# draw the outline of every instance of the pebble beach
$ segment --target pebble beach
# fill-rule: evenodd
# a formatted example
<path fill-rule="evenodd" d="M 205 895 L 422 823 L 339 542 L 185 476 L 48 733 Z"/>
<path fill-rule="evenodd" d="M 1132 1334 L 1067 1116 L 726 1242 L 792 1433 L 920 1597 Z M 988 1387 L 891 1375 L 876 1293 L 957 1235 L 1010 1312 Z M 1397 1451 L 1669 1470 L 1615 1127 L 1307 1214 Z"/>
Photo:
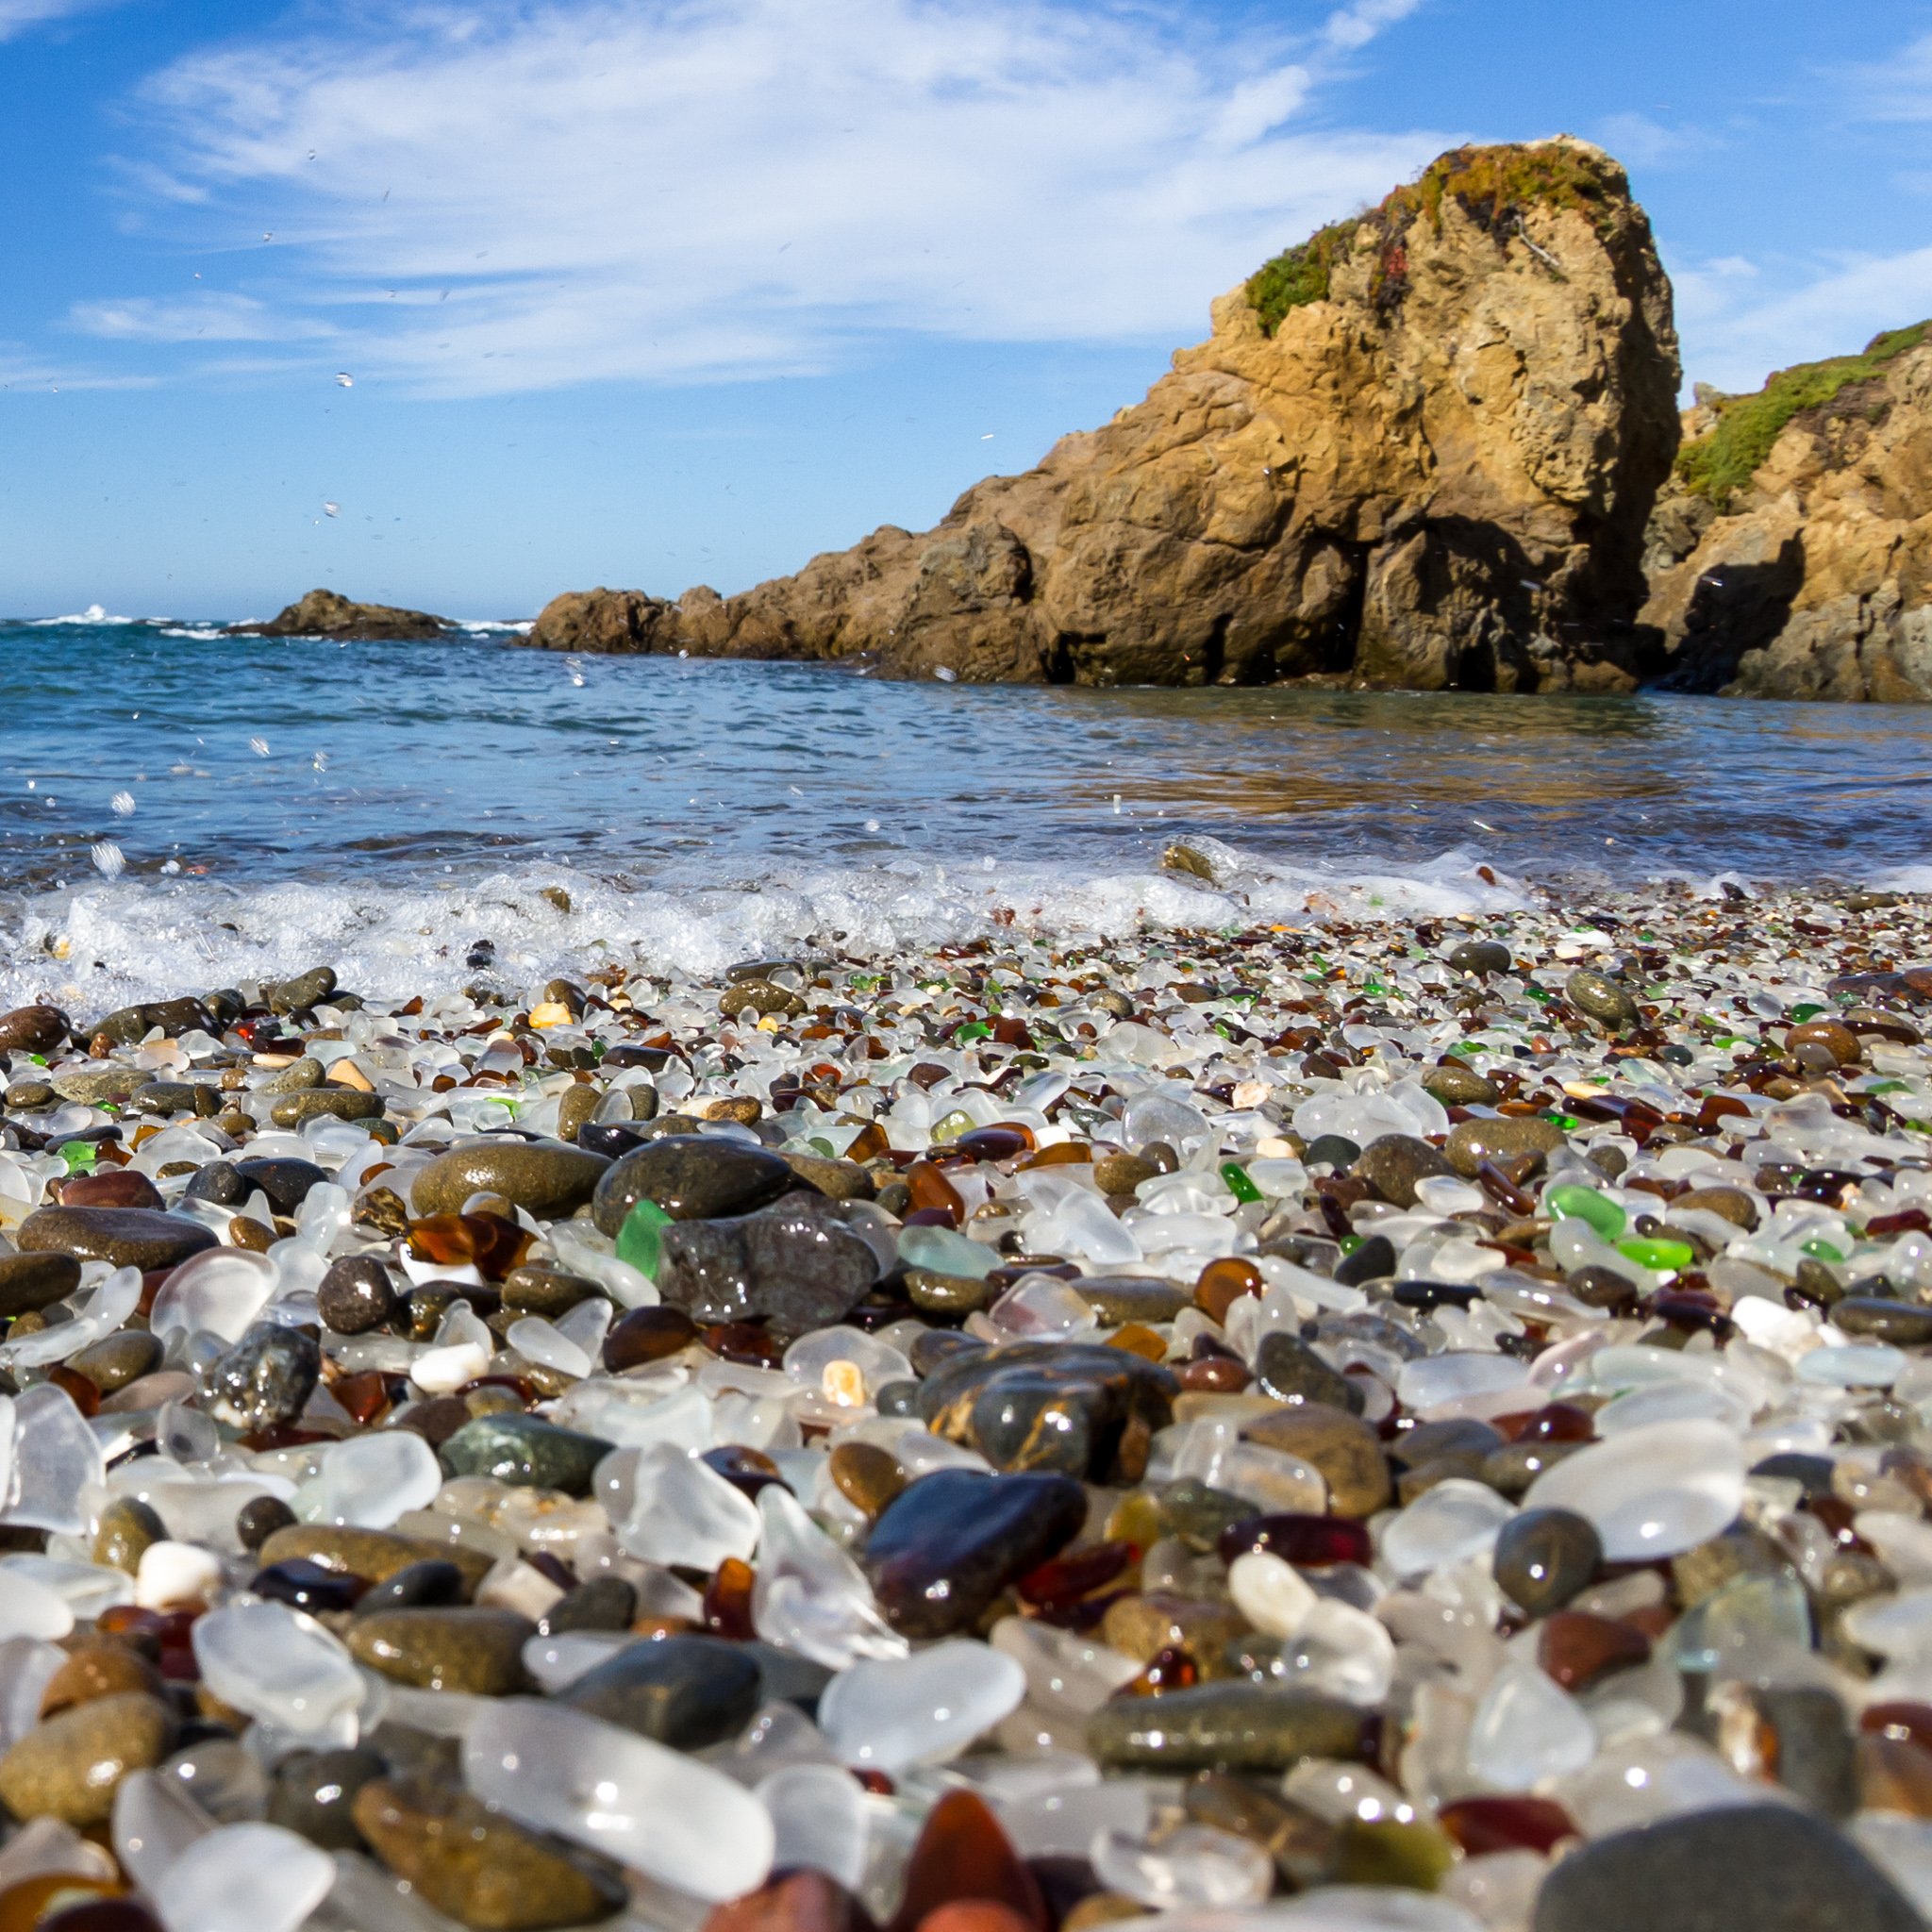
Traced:
<path fill-rule="evenodd" d="M 1098 934 L 1012 931 L 884 955 L 822 945 L 698 974 L 636 955 L 525 985 L 482 958 L 474 982 L 401 999 L 362 994 L 332 966 L 96 1012 L 35 1001 L 1 1016 L 0 1798 L 19 1825 L 0 1847 L 0 1927 L 114 1932 L 657 1926 L 674 1932 L 1082 1932 L 1116 1921 L 1441 1932 L 1919 1925 L 1932 1889 L 1932 904 L 1908 893 L 1631 890 L 1512 910 Z"/>

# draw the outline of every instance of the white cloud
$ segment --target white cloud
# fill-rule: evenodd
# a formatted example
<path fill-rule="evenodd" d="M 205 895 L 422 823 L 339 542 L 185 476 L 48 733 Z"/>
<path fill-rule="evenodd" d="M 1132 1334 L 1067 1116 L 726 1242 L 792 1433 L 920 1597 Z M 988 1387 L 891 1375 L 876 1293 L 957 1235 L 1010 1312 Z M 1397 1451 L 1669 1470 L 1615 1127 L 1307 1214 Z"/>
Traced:
<path fill-rule="evenodd" d="M 1868 257 L 1795 267 L 1726 257 L 1675 272 L 1679 331 L 1685 341 L 1685 376 L 1734 391 L 1756 390 L 1775 369 L 1860 349 L 1874 335 L 1932 316 L 1932 245 L 1887 257 Z"/>
<path fill-rule="evenodd" d="M 0 0 L 0 42 L 13 38 L 38 25 L 107 4 L 111 4 L 111 0 Z"/>
<path fill-rule="evenodd" d="M 1932 123 L 1932 32 L 1912 41 L 1882 64 L 1855 68 L 1849 75 L 1856 94 L 1856 106 L 1862 118 L 1886 122 Z"/>
<path fill-rule="evenodd" d="M 146 389 L 157 386 L 158 378 L 150 375 L 112 373 L 82 366 L 65 366 L 48 360 L 20 342 L 0 341 L 0 392 L 46 394 L 66 391 Z"/>
<path fill-rule="evenodd" d="M 84 333 L 104 339 L 157 342 L 227 341 L 274 341 L 328 337 L 338 332 L 330 325 L 318 320 L 281 314 L 261 302 L 242 295 L 213 293 L 178 301 L 142 298 L 77 303 L 70 309 L 69 320 Z"/>
<path fill-rule="evenodd" d="M 1406 20 L 1424 4 L 1424 0 L 1354 0 L 1330 14 L 1323 28 L 1323 38 L 1330 46 L 1350 52 L 1366 44 L 1388 27 Z"/>
<path fill-rule="evenodd" d="M 1596 139 L 1629 167 L 1657 167 L 1707 153 L 1724 145 L 1722 141 L 1707 128 L 1669 125 L 1640 110 L 1612 114 L 1598 123 L 1593 131 Z"/>
<path fill-rule="evenodd" d="M 1208 298 L 1286 243 L 1409 175 L 1447 142 L 1435 131 L 1383 135 L 1302 127 L 1296 121 L 1335 58 L 1411 12 L 1420 0 L 1352 0 L 1303 44 L 1217 35 L 1202 19 L 1009 0 L 597 0 L 593 4 L 415 8 L 373 35 L 250 42 L 180 62 L 151 84 L 145 104 L 166 129 L 158 217 L 202 246 L 256 247 L 250 289 L 307 327 L 326 316 L 358 370 L 435 394 L 503 391 L 602 378 L 710 379 L 825 367 L 857 337 L 890 329 L 988 340 L 1083 341 L 1197 332 Z M 99 308 L 138 326 L 148 311 L 123 302 Z"/>

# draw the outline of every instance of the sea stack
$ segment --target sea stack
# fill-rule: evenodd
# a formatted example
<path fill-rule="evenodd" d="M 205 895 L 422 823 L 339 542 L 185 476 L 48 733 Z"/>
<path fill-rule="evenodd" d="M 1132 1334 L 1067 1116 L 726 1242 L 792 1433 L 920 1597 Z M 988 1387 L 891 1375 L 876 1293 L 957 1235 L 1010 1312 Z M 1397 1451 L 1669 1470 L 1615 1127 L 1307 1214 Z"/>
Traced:
<path fill-rule="evenodd" d="M 974 485 L 931 532 L 883 527 L 854 547 L 728 599 L 702 587 L 671 603 L 631 590 L 570 593 L 546 607 L 528 641 L 543 648 L 872 661 L 890 674 L 991 681 L 1192 685 L 1303 681 L 1427 690 L 1623 691 L 1640 680 L 1643 529 L 1677 446 L 1678 362 L 1668 282 L 1622 167 L 1600 149 L 1565 137 L 1538 144 L 1454 150 L 1374 208 L 1291 248 L 1214 304 L 1212 336 L 1174 356 L 1173 372 L 1102 428 L 1063 437 L 1033 471 Z"/>

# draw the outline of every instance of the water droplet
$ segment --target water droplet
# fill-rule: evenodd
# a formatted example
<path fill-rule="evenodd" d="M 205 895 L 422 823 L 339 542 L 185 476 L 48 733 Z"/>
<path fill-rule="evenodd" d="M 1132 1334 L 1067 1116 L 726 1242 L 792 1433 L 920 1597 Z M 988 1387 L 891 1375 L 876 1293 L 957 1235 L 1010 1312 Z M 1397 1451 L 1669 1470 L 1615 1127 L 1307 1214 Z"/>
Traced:
<path fill-rule="evenodd" d="M 100 841 L 92 845 L 91 854 L 93 864 L 104 876 L 110 879 L 120 876 L 125 869 L 125 857 L 121 848 L 111 841 Z"/>
<path fill-rule="evenodd" d="M 335 381 L 338 387 L 347 390 L 354 387 L 354 377 L 349 372 L 338 372 L 335 376 Z"/>
<path fill-rule="evenodd" d="M 110 808 L 117 816 L 127 817 L 134 815 L 136 808 L 136 803 L 131 793 L 124 790 L 113 794 L 110 800 Z"/>
<path fill-rule="evenodd" d="M 258 757 L 266 758 L 270 756 L 270 748 L 266 740 L 256 735 L 248 740 L 249 747 Z"/>

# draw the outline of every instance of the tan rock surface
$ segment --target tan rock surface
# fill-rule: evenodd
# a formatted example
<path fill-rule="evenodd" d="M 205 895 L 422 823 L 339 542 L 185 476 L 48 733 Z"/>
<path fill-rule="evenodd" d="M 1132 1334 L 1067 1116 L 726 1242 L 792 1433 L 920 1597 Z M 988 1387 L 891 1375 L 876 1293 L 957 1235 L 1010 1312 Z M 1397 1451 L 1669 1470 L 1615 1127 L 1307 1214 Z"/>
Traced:
<path fill-rule="evenodd" d="M 1458 150 L 1366 216 L 1337 225 L 1214 304 L 1211 338 L 1174 356 L 1173 372 L 1104 427 L 1064 437 L 1032 472 L 975 484 L 930 533 L 883 527 L 854 547 L 728 599 L 702 587 L 669 604 L 631 591 L 569 594 L 546 608 L 528 641 L 541 647 L 874 661 L 891 674 L 1034 682 L 1247 684 L 1303 678 L 1424 689 L 1623 690 L 1635 684 L 1644 524 L 1675 446 L 1676 353 L 1668 285 L 1620 167 L 1598 150 L 1567 141 L 1524 148 Z M 1271 332 L 1250 293 L 1280 273 L 1317 279 Z"/>
<path fill-rule="evenodd" d="M 1674 684 L 1764 698 L 1932 702 L 1932 340 L 1879 359 L 1874 369 L 1792 416 L 1749 477 L 1719 506 L 1676 483 L 1661 497 L 1652 529 L 1652 591 L 1643 618 L 1662 632 Z"/>

